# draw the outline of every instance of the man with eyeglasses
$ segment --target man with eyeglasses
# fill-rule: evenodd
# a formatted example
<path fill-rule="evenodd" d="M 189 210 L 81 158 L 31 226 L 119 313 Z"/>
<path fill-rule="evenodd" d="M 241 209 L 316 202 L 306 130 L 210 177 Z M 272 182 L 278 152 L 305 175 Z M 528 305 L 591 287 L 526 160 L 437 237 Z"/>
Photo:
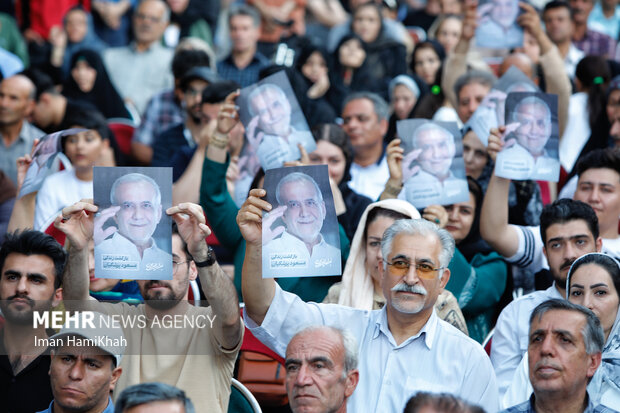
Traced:
<path fill-rule="evenodd" d="M 322 235 L 321 231 L 326 214 L 326 207 L 319 186 L 311 176 L 300 172 L 294 172 L 287 175 L 280 180 L 276 188 L 276 198 L 280 206 L 271 213 L 265 221 L 272 224 L 281 216 L 284 226 L 268 229 L 264 238 L 263 265 L 268 269 L 272 260 L 272 255 L 295 254 L 300 266 L 291 269 L 297 277 L 300 271 L 306 271 L 312 275 L 335 275 L 334 270 L 340 260 L 341 255 L 339 249 L 327 243 Z"/>
<path fill-rule="evenodd" d="M 272 278 L 263 279 L 260 262 L 261 253 L 262 211 L 272 211 L 272 206 L 262 199 L 266 193 L 264 189 L 253 189 L 238 214 L 237 222 L 246 242 L 245 258 L 242 275 L 242 290 L 245 303 L 244 318 L 246 325 L 258 339 L 282 356 L 287 345 L 296 332 L 308 325 L 325 325 L 338 328 L 345 328 L 355 336 L 359 344 L 359 385 L 347 403 L 347 411 L 402 411 L 408 399 L 419 391 L 446 392 L 454 394 L 491 412 L 498 409 L 498 396 L 494 373 L 488 357 L 480 345 L 447 323 L 439 319 L 433 309 L 437 297 L 449 280 L 450 272 L 447 268 L 454 252 L 454 241 L 448 232 L 425 220 L 398 220 L 384 233 L 381 245 L 384 264 L 379 266 L 382 288 L 387 304 L 380 310 L 368 311 L 330 304 L 303 303 L 296 295 L 283 291 Z"/>

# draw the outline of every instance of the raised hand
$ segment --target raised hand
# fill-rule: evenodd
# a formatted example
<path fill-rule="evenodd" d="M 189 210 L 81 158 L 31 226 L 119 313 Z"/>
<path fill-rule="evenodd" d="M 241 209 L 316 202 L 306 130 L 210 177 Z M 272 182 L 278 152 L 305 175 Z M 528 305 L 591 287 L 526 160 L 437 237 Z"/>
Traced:
<path fill-rule="evenodd" d="M 433 222 L 441 228 L 443 228 L 447 224 L 448 220 L 448 214 L 446 210 L 443 206 L 439 205 L 430 205 L 425 208 L 422 217 L 427 220 Z"/>
<path fill-rule="evenodd" d="M 263 132 L 255 132 L 259 121 L 259 117 L 255 116 L 248 124 L 246 131 L 246 136 L 250 144 L 255 147 L 258 147 L 262 140 L 264 135 Z"/>
<path fill-rule="evenodd" d="M 89 240 L 93 237 L 94 219 L 94 214 L 98 211 L 98 207 L 92 203 L 91 199 L 84 199 L 70 206 L 63 208 L 60 215 L 54 220 L 54 226 L 64 233 L 69 241 L 71 246 L 79 250 L 87 248 Z"/>
<path fill-rule="evenodd" d="M 240 209 L 237 216 L 236 220 L 242 235 L 246 241 L 246 243 L 258 245 L 262 245 L 262 233 L 263 221 L 262 212 L 267 211 L 268 212 L 272 210 L 272 205 L 262 199 L 267 194 L 264 189 L 253 189 L 250 192 L 248 197 Z"/>
<path fill-rule="evenodd" d="M 235 126 L 239 121 L 239 117 L 238 108 L 235 104 L 235 99 L 240 95 L 240 90 L 236 90 L 228 95 L 220 108 L 217 118 L 217 131 L 224 134 L 228 134 Z M 256 116 L 256 123 L 258 122 L 258 118 Z"/>
<path fill-rule="evenodd" d="M 95 245 L 98 245 L 118 230 L 117 226 L 109 226 L 104 230 L 103 228 L 104 224 L 110 219 L 120 210 L 121 206 L 112 206 L 101 211 L 96 220 L 93 231 L 93 236 Z"/>
<path fill-rule="evenodd" d="M 410 178 L 416 175 L 420 170 L 420 165 L 411 166 L 417 159 L 422 152 L 422 149 L 415 149 L 407 154 L 402 160 L 403 170 L 402 174 L 403 174 L 402 178 L 404 182 Z"/>
<path fill-rule="evenodd" d="M 201 206 L 193 203 L 181 203 L 166 210 L 166 214 L 170 215 L 177 224 L 179 234 L 186 244 L 190 253 L 196 262 L 206 261 L 208 257 L 208 246 L 205 240 L 212 232 L 206 224 L 206 220 Z"/>

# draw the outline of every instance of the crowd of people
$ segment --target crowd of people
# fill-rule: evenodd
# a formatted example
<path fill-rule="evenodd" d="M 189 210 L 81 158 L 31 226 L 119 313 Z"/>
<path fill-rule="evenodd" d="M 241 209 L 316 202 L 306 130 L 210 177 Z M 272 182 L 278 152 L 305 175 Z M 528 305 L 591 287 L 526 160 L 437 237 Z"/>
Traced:
<path fill-rule="evenodd" d="M 620 7 L 617 0 L 489 0 L 41 0 L 15 0 L 0 4 L 0 413 L 242 412 L 234 387 L 244 380 L 244 353 L 258 351 L 278 368 L 275 379 L 260 369 L 258 381 L 273 386 L 255 394 L 264 412 L 464 412 L 613 413 L 620 409 Z M 321 271 L 288 268 L 279 279 L 264 275 L 271 254 L 293 253 Z M 327 165 L 331 194 L 297 167 Z M 171 168 L 171 189 L 152 179 L 148 167 Z M 265 188 L 265 170 L 285 167 L 277 186 Z M 498 121 L 482 136 L 476 116 L 484 112 Z M 53 329 L 41 322 L 48 311 L 66 314 Z M 289 80 L 291 94 L 280 84 L 259 82 L 277 73 Z M 26 191 L 28 175 L 46 175 L 41 187 Z M 103 203 L 94 196 L 102 173 L 108 182 Z M 333 198 L 338 231 L 325 232 Z M 544 92 L 515 101 L 511 92 Z M 295 121 L 304 118 L 309 130 L 301 129 Z M 520 176 L 505 172 L 518 165 Z"/>

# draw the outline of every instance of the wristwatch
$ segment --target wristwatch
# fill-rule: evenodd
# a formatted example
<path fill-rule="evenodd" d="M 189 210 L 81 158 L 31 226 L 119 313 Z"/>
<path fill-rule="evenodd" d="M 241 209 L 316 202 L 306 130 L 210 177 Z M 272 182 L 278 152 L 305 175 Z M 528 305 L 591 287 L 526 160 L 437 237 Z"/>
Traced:
<path fill-rule="evenodd" d="M 200 268 L 205 267 L 209 267 L 213 265 L 216 261 L 216 257 L 214 252 L 211 246 L 208 246 L 208 253 L 207 258 L 206 260 L 201 262 L 195 261 L 195 265 Z"/>

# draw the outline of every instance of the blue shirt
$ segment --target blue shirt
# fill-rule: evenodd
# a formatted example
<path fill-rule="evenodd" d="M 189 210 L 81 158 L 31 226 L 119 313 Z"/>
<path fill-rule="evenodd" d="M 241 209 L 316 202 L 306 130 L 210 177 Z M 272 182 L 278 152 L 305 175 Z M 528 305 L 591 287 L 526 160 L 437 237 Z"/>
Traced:
<path fill-rule="evenodd" d="M 240 69 L 235 65 L 231 55 L 217 63 L 217 71 L 220 76 L 225 79 L 237 82 L 242 87 L 247 87 L 259 81 L 259 72 L 264 68 L 271 64 L 268 58 L 257 51 L 249 65 L 242 69 Z"/>
<path fill-rule="evenodd" d="M 513 406 L 501 411 L 500 413 L 536 413 L 535 404 L 535 396 L 533 393 L 529 400 L 517 405 Z M 589 400 L 588 405 L 583 413 L 618 413 L 617 411 L 606 407 L 602 405 L 594 406 L 591 400 Z"/>
<path fill-rule="evenodd" d="M 109 397 L 108 404 L 105 410 L 104 410 L 100 413 L 114 413 L 114 404 L 112 401 L 111 397 Z M 52 401 L 47 409 L 36 413 L 54 413 L 53 406 L 54 401 L 52 399 Z"/>

